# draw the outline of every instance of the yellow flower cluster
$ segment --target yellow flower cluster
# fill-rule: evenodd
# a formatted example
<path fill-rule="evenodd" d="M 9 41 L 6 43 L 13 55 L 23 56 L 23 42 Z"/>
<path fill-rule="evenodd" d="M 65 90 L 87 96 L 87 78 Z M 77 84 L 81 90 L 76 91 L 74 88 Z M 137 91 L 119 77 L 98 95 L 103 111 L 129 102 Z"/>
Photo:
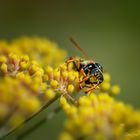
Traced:
<path fill-rule="evenodd" d="M 4 41 L 0 41 L 0 128 L 0 136 L 15 128 L 25 121 L 26 119 L 30 117 L 36 113 L 45 105 L 50 102 L 50 100 L 55 98 L 59 91 L 59 97 L 66 89 L 61 86 L 66 86 L 72 85 L 72 82 L 76 79 L 72 79 L 67 82 L 68 77 L 62 75 L 68 72 L 66 69 L 64 72 L 64 66 L 59 69 L 53 69 L 49 64 L 55 67 L 58 63 L 64 63 L 64 58 L 66 53 L 62 50 L 58 48 L 56 44 L 49 41 L 45 39 L 35 38 L 22 38 L 11 43 L 8 43 Z M 60 82 L 66 83 L 64 85 Z M 70 72 L 72 70 L 72 69 L 68 71 Z"/>
<path fill-rule="evenodd" d="M 48 105 L 58 97 L 60 97 L 60 104 L 67 116 L 67 120 L 65 124 L 65 131 L 60 135 L 60 140 L 75 140 L 73 139 L 82 140 L 118 140 L 122 139 L 127 140 L 136 139 L 140 139 L 140 112 L 136 111 L 130 106 L 126 105 L 121 102 L 115 101 L 112 96 L 117 95 L 120 91 L 120 87 L 117 85 L 110 85 L 110 76 L 108 73 L 104 73 L 104 81 L 99 87 L 91 93 L 85 96 L 84 95 L 77 100 L 75 100 L 73 96 L 80 91 L 79 80 L 82 80 L 83 77 L 79 77 L 79 72 L 73 68 L 73 63 L 64 63 L 64 59 L 66 55 L 65 51 L 59 49 L 55 43 L 48 40 L 35 37 L 31 38 L 24 37 L 13 41 L 9 43 L 5 41 L 0 41 L 0 136 L 5 135 L 8 131 L 12 130 L 21 124 L 27 119 L 31 117 L 39 111 L 40 111 L 42 107 Z"/>
<path fill-rule="evenodd" d="M 44 76 L 47 80 L 47 84 L 50 85 L 51 89 L 55 92 L 59 93 L 59 95 L 63 96 L 67 98 L 68 98 L 72 97 L 69 95 L 79 90 L 77 86 L 78 82 L 78 72 L 73 70 L 72 65 L 70 64 L 68 65 L 65 63 L 63 64 L 59 67 L 55 69 L 51 68 L 53 67 L 48 66 L 45 68 L 45 72 Z M 50 90 L 49 93 L 47 91 L 46 95 L 49 96 L 50 96 Z"/>
<path fill-rule="evenodd" d="M 124 140 L 136 140 L 140 139 L 140 112 L 136 111 L 134 111 L 132 107 L 116 101 L 112 98 L 109 95 L 105 94 L 96 95 L 92 93 L 90 96 L 82 96 L 78 101 L 79 104 L 78 107 L 71 105 L 66 101 L 64 97 L 61 98 L 61 104 L 68 118 L 65 123 L 65 131 L 61 134 L 60 139 L 61 140 L 69 140 L 80 139 L 80 138 L 84 140 L 119 140 L 123 139 Z"/>
<path fill-rule="evenodd" d="M 71 104 L 65 97 L 61 97 L 60 100 L 60 104 L 65 113 L 67 117 L 67 119 L 64 124 L 65 128 L 64 132 L 62 132 L 59 139 L 62 140 L 76 140 L 74 139 L 81 140 L 132 140 L 136 140 L 140 139 L 140 112 L 135 110 L 129 105 L 124 104 L 123 102 L 117 101 L 112 97 L 109 95 L 115 95 L 119 93 L 120 89 L 118 85 L 116 85 L 110 86 L 110 75 L 106 73 L 104 75 L 104 81 L 101 85 L 101 87 L 93 92 L 86 96 L 82 96 L 78 99 L 77 104 L 78 105 Z"/>
<path fill-rule="evenodd" d="M 102 84 L 101 83 L 100 88 L 97 92 L 101 93 L 105 93 L 110 95 L 111 96 L 115 96 L 119 94 L 120 92 L 120 87 L 117 85 L 113 85 L 109 84 L 111 83 L 110 79 L 111 80 L 109 73 L 104 73 L 103 76 L 104 76 L 104 80 Z"/>
<path fill-rule="evenodd" d="M 27 119 L 35 114 L 40 111 L 42 107 L 48 104 L 52 100 L 60 96 L 73 99 L 70 95 L 79 89 L 77 85 L 78 83 L 78 72 L 73 70 L 73 67 L 71 63 L 69 64 L 62 62 L 62 57 L 64 60 L 64 51 L 60 50 L 52 45 L 49 41 L 45 40 L 37 39 L 38 38 L 31 39 L 27 38 L 23 38 L 13 42 L 11 45 L 5 42 L 1 42 L 0 63 L 0 127 L 0 131 L 4 133 L 4 134 L 12 130 L 21 124 Z M 54 64 L 58 64 L 61 62 L 60 66 L 56 68 L 53 68 Z M 41 51 L 42 49 L 46 56 L 42 56 Z M 41 65 L 40 64 L 40 59 L 44 59 L 45 59 Z M 50 57 L 52 57 L 52 61 L 50 61 Z M 29 55 L 25 55 L 24 52 L 28 54 Z M 0 133 L 0 138 L 1 136 L 2 133 Z M 39 51 L 36 49 L 41 49 Z M 39 55 L 36 57 L 37 53 Z M 35 58 L 35 60 L 30 58 Z M 45 61 L 48 59 L 48 62 Z M 45 45 L 48 44 L 48 46 Z M 42 45 L 41 43 L 42 40 Z M 37 51 L 32 50 L 37 50 Z"/>
<path fill-rule="evenodd" d="M 66 56 L 66 51 L 63 50 L 57 47 L 59 46 L 56 43 L 45 38 L 41 38 L 35 37 L 30 38 L 26 37 L 23 37 L 15 40 L 14 40 L 10 43 L 6 42 L 8 41 L 1 40 L 0 43 L 0 54 L 9 55 L 11 52 L 19 55 L 28 54 L 29 57 L 33 60 L 39 61 L 38 62 L 39 64 L 44 67 L 44 66 L 49 65 L 56 67 L 60 65 L 64 60 L 64 59 Z"/>
<path fill-rule="evenodd" d="M 31 61 L 27 55 L 23 55 L 19 57 L 18 55 L 11 53 L 7 56 L 7 57 L 3 55 L 0 56 L 0 120 L 1 124 L 5 127 L 15 128 L 17 126 L 21 123 L 23 122 L 23 120 L 35 113 L 44 105 L 44 98 L 43 94 L 47 89 L 47 85 L 44 79 L 44 70 L 40 67 L 36 61 Z M 8 120 L 7 122 L 7 118 L 9 118 Z M 14 119 L 17 118 L 18 116 L 18 119 Z M 50 99 L 45 100 L 46 101 Z"/>

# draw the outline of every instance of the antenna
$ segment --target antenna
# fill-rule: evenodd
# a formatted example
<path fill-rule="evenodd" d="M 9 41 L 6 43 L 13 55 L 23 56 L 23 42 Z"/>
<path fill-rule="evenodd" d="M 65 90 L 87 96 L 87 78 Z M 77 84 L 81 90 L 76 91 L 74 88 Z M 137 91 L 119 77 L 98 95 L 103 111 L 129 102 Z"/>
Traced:
<path fill-rule="evenodd" d="M 93 63 L 92 59 L 87 55 L 87 54 L 80 46 L 72 37 L 70 37 L 70 41 L 74 44 L 76 48 L 80 50 L 82 53 L 89 61 Z"/>

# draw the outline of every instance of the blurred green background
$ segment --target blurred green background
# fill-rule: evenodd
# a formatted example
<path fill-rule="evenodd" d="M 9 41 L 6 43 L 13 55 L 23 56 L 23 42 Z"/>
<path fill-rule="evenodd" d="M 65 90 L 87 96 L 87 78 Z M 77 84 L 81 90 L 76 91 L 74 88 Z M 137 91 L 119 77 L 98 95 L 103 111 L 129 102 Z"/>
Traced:
<path fill-rule="evenodd" d="M 88 1 L 80 0 L 58 0 L 60 1 L 54 0 L 42 0 L 38 1 L 28 0 L 21 1 L 17 0 L 10 1 L 6 0 L 0 0 L 0 39 L 4 39 L 11 40 L 23 36 L 33 36 L 46 37 L 58 43 L 60 47 L 64 48 L 68 53 L 69 56 L 83 56 L 79 50 L 75 49 L 69 40 L 71 36 L 80 43 L 81 46 L 88 54 L 93 60 L 99 62 L 103 65 L 104 69 L 110 73 L 112 77 L 112 83 L 118 83 L 121 87 L 121 94 L 116 98 L 130 104 L 139 109 L 140 107 L 140 90 L 139 86 L 140 82 L 140 62 L 139 64 L 140 56 L 140 14 L 139 1 L 122 1 L 115 1 L 110 0 L 104 1 L 86 0 Z M 45 140 L 55 140 L 62 129 L 64 117 L 63 113 L 59 113 L 55 118 L 51 120 L 46 124 L 43 125 L 25 138 L 27 140 L 33 139 L 36 140 L 40 139 Z M 14 139 L 15 133 L 5 139 Z M 38 118 L 35 118 L 29 125 L 34 122 L 36 122 Z M 48 111 L 45 110 L 43 116 L 45 116 Z"/>

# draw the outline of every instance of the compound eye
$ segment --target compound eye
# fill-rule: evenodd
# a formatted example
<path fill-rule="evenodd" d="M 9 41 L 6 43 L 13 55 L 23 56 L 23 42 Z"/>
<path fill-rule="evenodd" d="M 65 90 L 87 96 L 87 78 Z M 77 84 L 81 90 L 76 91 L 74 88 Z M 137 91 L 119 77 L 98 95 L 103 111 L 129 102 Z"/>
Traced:
<path fill-rule="evenodd" d="M 101 71 L 102 72 L 103 72 L 103 68 L 99 63 L 95 63 L 95 64 Z"/>
<path fill-rule="evenodd" d="M 91 74 L 97 75 L 99 71 L 96 67 L 95 69 L 92 69 Z"/>

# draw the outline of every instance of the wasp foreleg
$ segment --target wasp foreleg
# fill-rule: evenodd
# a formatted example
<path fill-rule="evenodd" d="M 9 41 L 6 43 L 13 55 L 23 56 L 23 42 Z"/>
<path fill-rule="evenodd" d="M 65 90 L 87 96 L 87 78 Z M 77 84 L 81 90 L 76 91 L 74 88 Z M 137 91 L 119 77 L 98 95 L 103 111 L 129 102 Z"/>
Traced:
<path fill-rule="evenodd" d="M 95 85 L 94 85 L 90 88 L 88 88 L 85 92 L 85 94 L 88 94 L 92 91 L 97 88 L 99 88 L 97 84 Z"/>

